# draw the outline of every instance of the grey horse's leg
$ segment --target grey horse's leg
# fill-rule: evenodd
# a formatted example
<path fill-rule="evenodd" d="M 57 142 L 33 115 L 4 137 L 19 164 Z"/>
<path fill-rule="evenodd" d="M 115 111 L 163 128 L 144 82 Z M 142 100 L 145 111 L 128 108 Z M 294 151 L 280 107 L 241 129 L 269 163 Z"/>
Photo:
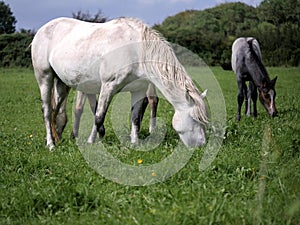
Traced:
<path fill-rule="evenodd" d="M 246 104 L 246 109 L 245 113 L 247 116 L 251 116 L 251 104 L 252 88 L 252 83 L 250 80 L 248 87 L 247 94 L 246 99 L 247 97 Z"/>
<path fill-rule="evenodd" d="M 251 86 L 251 97 L 253 104 L 253 116 L 256 117 L 257 117 L 257 101 L 258 97 L 257 88 L 253 82 L 250 82 L 249 86 Z"/>
<path fill-rule="evenodd" d="M 238 121 L 240 121 L 241 115 L 241 110 L 244 100 L 244 93 L 246 92 L 243 90 L 247 88 L 245 82 L 243 80 L 239 79 L 238 80 L 238 94 L 237 98 L 238 104 L 238 109 L 236 117 L 237 122 Z"/>

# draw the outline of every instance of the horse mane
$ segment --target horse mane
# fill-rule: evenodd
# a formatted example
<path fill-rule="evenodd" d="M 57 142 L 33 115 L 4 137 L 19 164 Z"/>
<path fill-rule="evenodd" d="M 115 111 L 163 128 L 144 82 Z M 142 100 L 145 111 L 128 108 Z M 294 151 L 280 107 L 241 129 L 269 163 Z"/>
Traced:
<path fill-rule="evenodd" d="M 143 49 L 143 61 L 147 66 L 145 65 L 148 71 L 150 65 L 151 69 L 151 74 L 155 74 L 158 75 L 164 85 L 170 85 L 170 83 L 175 87 L 179 88 L 189 95 L 186 98 L 193 99 L 195 106 L 193 107 L 192 118 L 201 123 L 205 126 L 208 124 L 208 119 L 206 105 L 199 92 L 192 80 L 187 74 L 184 68 L 177 58 L 174 51 L 171 46 L 161 34 L 153 29 L 142 23 L 141 24 L 143 27 L 142 41 Z"/>
<path fill-rule="evenodd" d="M 264 77 L 263 77 L 266 81 L 268 84 L 270 81 L 270 79 L 268 73 L 266 69 L 262 63 L 260 49 L 257 40 L 253 38 L 249 39 L 248 38 L 247 42 L 249 46 L 250 52 L 250 54 L 253 59 L 257 64 Z"/>

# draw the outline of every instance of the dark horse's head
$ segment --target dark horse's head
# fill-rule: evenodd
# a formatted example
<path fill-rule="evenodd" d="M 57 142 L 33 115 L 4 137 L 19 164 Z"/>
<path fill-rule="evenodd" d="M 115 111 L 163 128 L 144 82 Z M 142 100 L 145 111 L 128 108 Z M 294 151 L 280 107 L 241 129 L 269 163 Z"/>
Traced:
<path fill-rule="evenodd" d="M 268 82 L 265 79 L 263 82 L 262 88 L 260 88 L 259 93 L 259 97 L 260 101 L 264 107 L 267 111 L 270 116 L 274 117 L 278 115 L 278 112 L 275 105 L 275 99 L 276 95 L 275 86 L 277 78 L 276 76 L 274 79 Z"/>

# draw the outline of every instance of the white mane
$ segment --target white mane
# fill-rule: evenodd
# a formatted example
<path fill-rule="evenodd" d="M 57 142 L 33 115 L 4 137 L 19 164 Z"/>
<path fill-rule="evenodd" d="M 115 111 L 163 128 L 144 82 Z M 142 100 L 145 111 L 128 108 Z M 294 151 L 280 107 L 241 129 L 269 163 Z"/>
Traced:
<path fill-rule="evenodd" d="M 195 104 L 193 110 L 193 118 L 204 125 L 208 125 L 208 120 L 207 111 L 204 100 L 202 99 L 201 95 L 192 80 L 187 74 L 185 69 L 178 60 L 171 46 L 158 32 L 147 26 L 141 22 L 139 22 L 142 27 L 143 25 L 143 43 L 144 53 L 142 61 L 147 64 L 148 69 L 149 71 L 149 63 L 151 66 L 151 74 L 159 75 L 161 80 L 164 85 L 170 85 L 170 83 L 175 87 L 180 89 L 186 93 L 187 98 L 191 98 Z M 188 102 L 191 99 L 187 99 Z"/>

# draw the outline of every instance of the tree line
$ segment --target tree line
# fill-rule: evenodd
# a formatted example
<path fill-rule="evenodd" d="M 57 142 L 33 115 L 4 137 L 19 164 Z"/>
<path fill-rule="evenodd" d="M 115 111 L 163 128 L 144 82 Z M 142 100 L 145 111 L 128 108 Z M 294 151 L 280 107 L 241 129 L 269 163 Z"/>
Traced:
<path fill-rule="evenodd" d="M 208 65 L 222 65 L 224 68 L 230 66 L 232 44 L 237 37 L 248 36 L 256 37 L 260 43 L 264 62 L 267 66 L 299 66 L 300 54 L 300 0 L 264 0 L 257 8 L 239 2 L 237 3 L 225 3 L 212 8 L 200 11 L 196 10 L 189 10 L 167 18 L 162 24 L 153 26 L 159 31 L 171 42 L 181 45 L 187 48 L 200 56 Z"/>
<path fill-rule="evenodd" d="M 15 25 L 17 21 L 12 12 L 9 6 L 2 1 L 0 1 L 0 67 L 28 67 L 32 66 L 31 60 L 31 56 L 30 45 L 35 34 L 35 30 L 30 30 L 22 29 L 18 32 L 16 32 Z M 103 15 L 101 9 L 95 14 L 93 15 L 88 12 L 77 11 L 76 13 L 72 12 L 72 17 L 81 20 L 90 22 L 101 23 L 105 22 L 108 19 Z"/>
<path fill-rule="evenodd" d="M 231 47 L 233 42 L 237 37 L 246 36 L 256 37 L 260 43 L 264 62 L 268 66 L 299 66 L 300 56 L 300 0 L 263 0 L 260 5 L 256 8 L 240 2 L 234 3 L 225 3 L 209 9 L 203 10 L 188 10 L 167 18 L 160 24 L 153 25 L 153 28 L 159 31 L 169 41 L 187 48 L 201 57 L 207 64 L 212 66 L 219 65 L 226 69 L 230 68 L 231 52 Z M 30 50 L 29 46 L 34 35 L 34 31 L 21 29 L 18 33 L 15 29 L 16 20 L 8 5 L 0 0 L 0 66 L 31 66 Z M 71 17 L 92 22 L 104 22 L 108 19 L 99 10 L 97 14 L 93 15 L 79 11 Z"/>

